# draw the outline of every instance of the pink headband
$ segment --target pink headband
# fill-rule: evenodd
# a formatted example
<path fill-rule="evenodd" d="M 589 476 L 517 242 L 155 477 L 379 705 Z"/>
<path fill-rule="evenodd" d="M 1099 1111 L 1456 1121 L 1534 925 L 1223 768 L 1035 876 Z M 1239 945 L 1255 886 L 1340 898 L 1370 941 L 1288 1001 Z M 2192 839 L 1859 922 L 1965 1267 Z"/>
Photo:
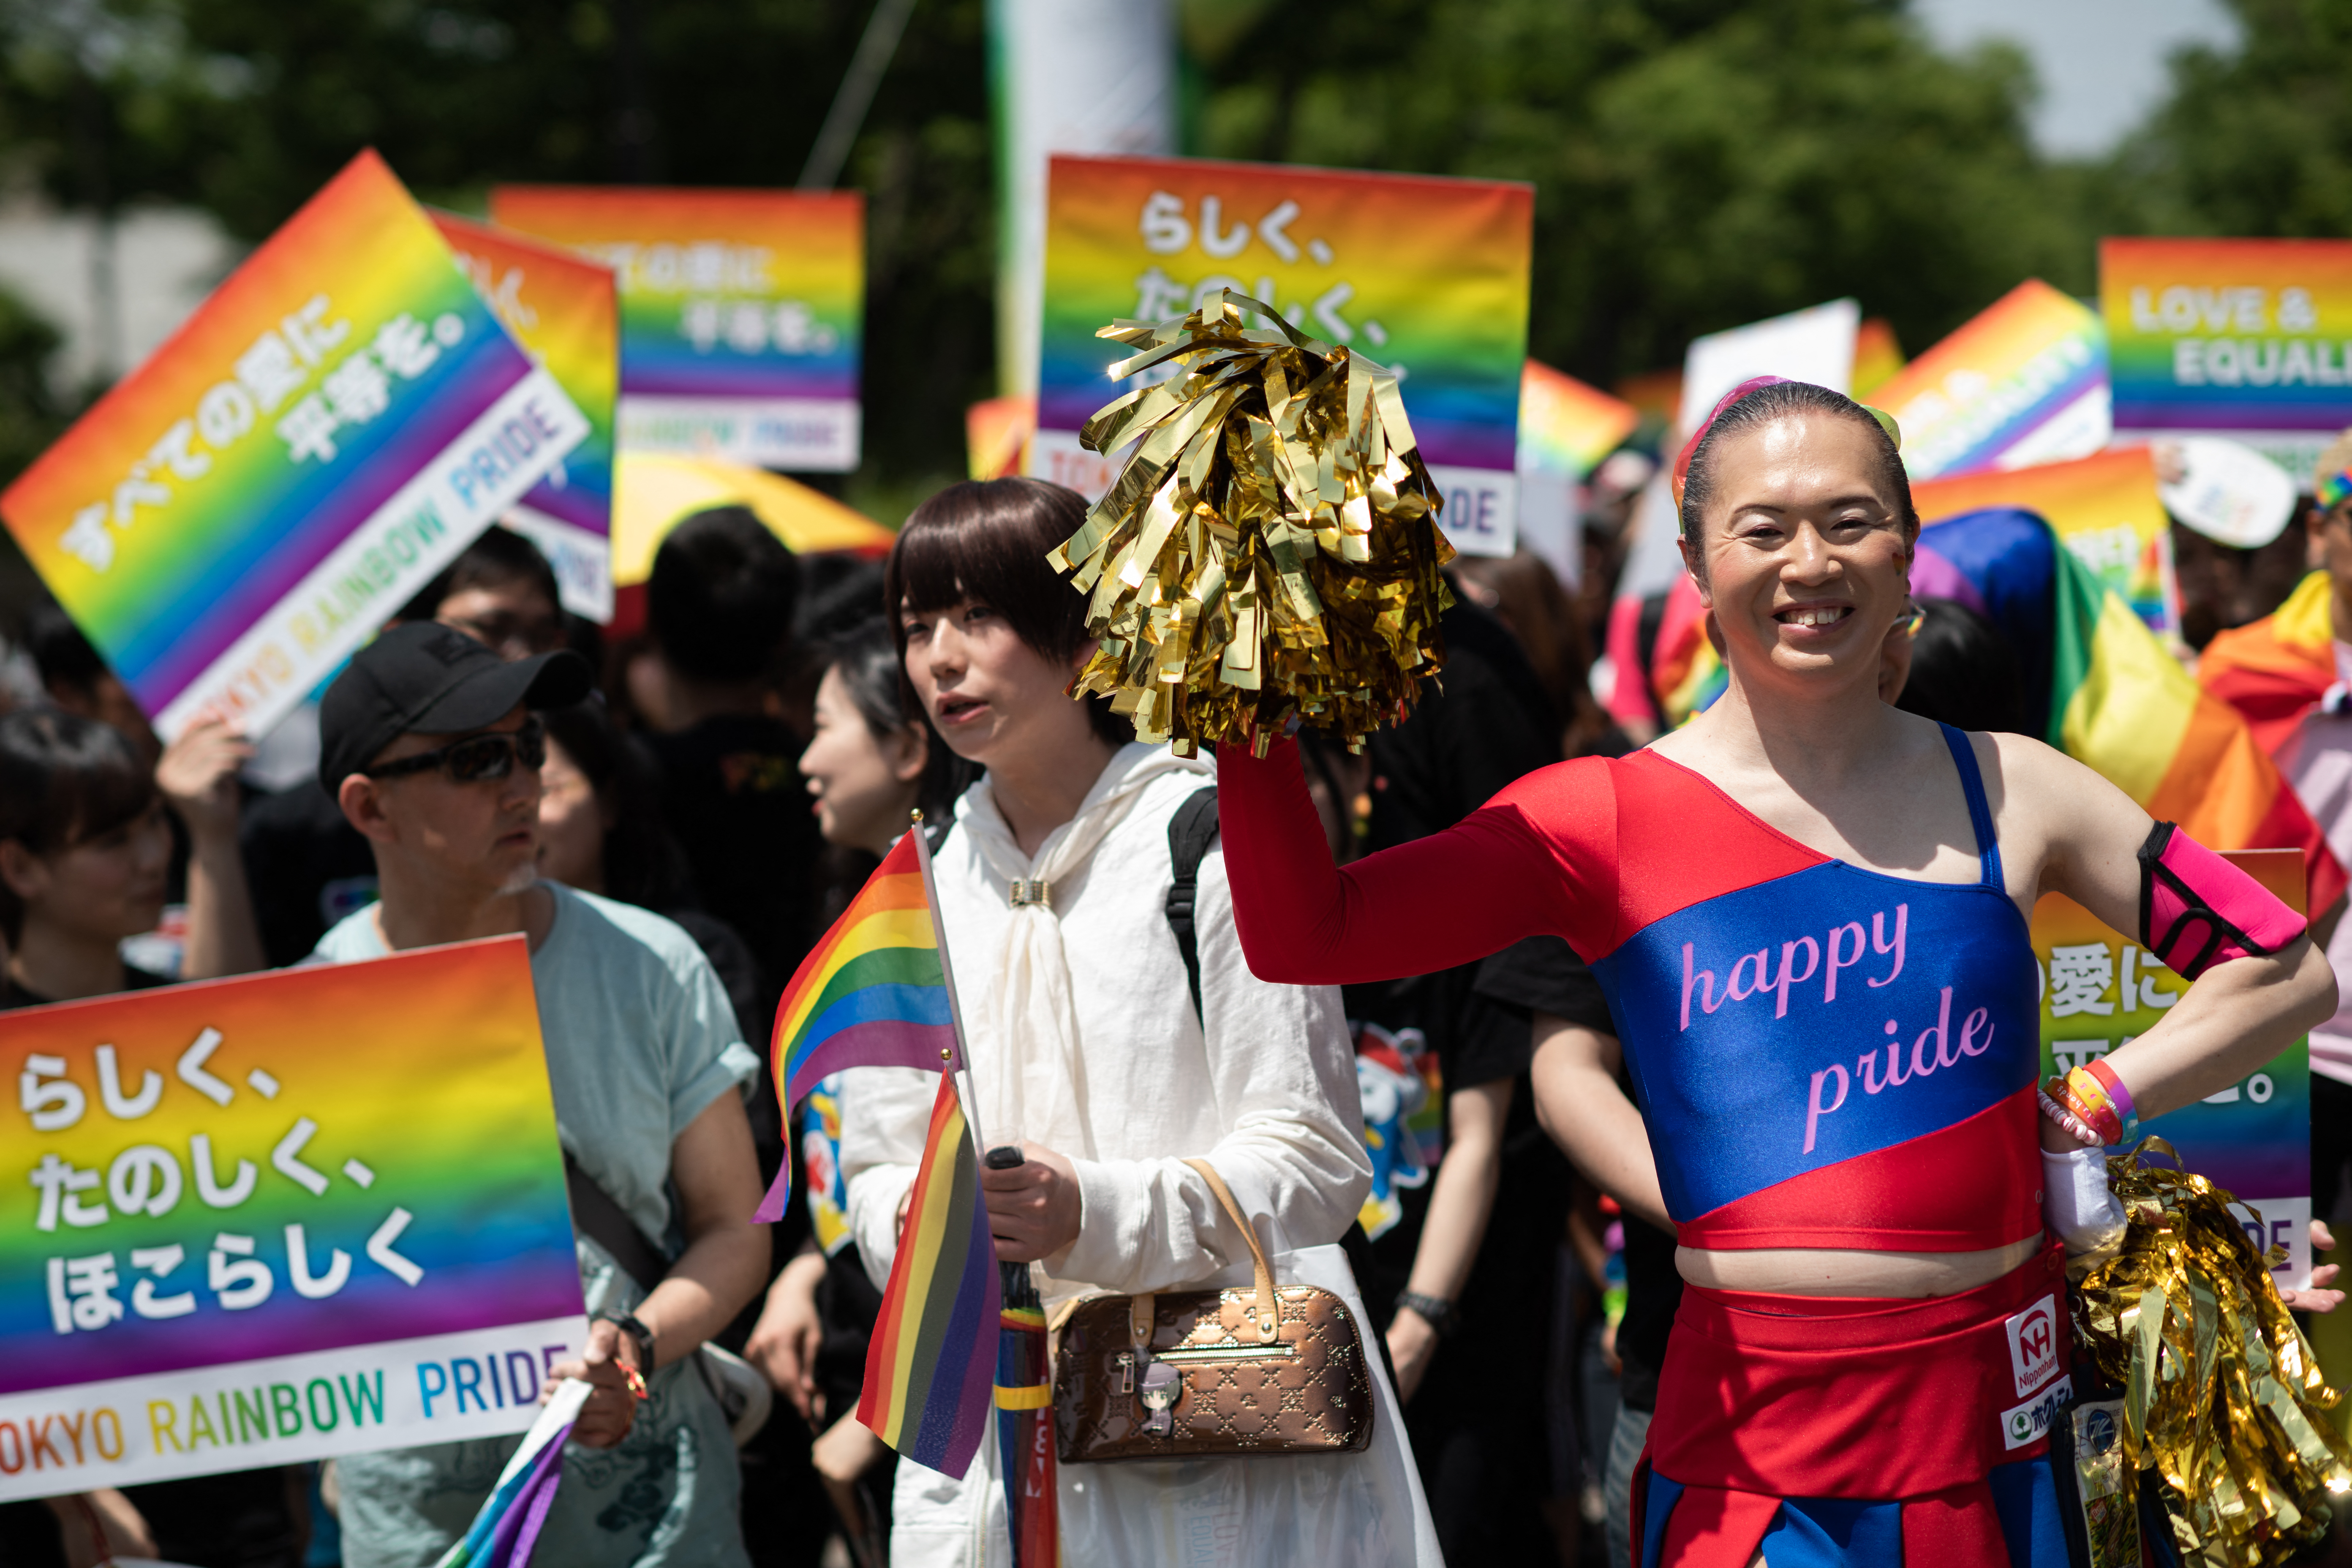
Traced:
<path fill-rule="evenodd" d="M 1676 507 L 1680 507 L 1685 491 L 1687 473 L 1696 450 L 1709 429 L 1733 405 L 1762 387 L 1787 382 L 1790 379 L 1767 374 L 1746 380 L 1721 397 L 1681 449 L 1672 470 L 1672 492 Z M 1894 418 L 1884 410 L 1866 405 L 1859 405 L 1879 424 L 1899 452 L 1901 444 L 1900 429 Z"/>
<path fill-rule="evenodd" d="M 1714 423 L 1734 404 L 1749 394 L 1769 385 L 1781 384 L 1789 378 L 1767 374 L 1754 377 L 1741 383 L 1726 394 L 1715 404 L 1706 418 L 1683 446 L 1672 469 L 1671 485 L 1675 503 L 1679 509 L 1685 490 L 1687 472 L 1698 446 Z"/>

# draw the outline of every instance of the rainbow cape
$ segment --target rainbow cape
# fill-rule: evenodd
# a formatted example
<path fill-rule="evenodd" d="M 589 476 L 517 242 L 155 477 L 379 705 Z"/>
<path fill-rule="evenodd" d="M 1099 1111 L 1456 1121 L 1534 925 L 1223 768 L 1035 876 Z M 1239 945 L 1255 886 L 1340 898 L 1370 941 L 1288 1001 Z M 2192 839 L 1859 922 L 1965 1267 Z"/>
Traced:
<path fill-rule="evenodd" d="M 563 1449 L 591 1388 L 584 1381 L 567 1379 L 561 1384 L 507 1465 L 467 1532 L 438 1560 L 435 1568 L 523 1568 L 529 1563 L 560 1483 Z"/>
<path fill-rule="evenodd" d="M 2338 678 L 2333 649 L 2331 579 L 2326 571 L 2308 574 L 2275 613 L 2245 626 L 2220 632 L 2207 647 L 2200 661 L 2198 679 L 2206 691 L 2225 701 L 2245 719 L 2259 743 L 2274 757 Z"/>
<path fill-rule="evenodd" d="M 953 1003 L 929 889 L 928 848 L 919 829 L 902 835 L 848 908 L 796 970 L 780 1002 L 772 1039 L 772 1067 L 786 1113 L 832 1073 L 852 1067 L 895 1066 L 946 1072 L 961 1065 Z M 781 1218 L 789 1197 L 792 1161 L 785 1161 L 755 1217 L 770 1224 Z"/>
<path fill-rule="evenodd" d="M 943 1074 L 880 1314 L 872 1331 L 857 1418 L 902 1456 L 952 1477 L 965 1475 L 987 1430 L 994 1399 L 1003 1295 L 998 1266 L 981 1190 L 973 1141 L 950 1075 Z"/>

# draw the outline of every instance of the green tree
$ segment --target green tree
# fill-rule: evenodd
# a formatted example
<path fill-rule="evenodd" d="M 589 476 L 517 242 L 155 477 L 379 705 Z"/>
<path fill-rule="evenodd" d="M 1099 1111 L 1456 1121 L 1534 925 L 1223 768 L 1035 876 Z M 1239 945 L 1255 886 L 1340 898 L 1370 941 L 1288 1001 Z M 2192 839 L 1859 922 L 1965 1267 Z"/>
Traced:
<path fill-rule="evenodd" d="M 2116 158 L 2102 184 L 2113 194 L 2108 226 L 2123 231 L 2267 237 L 2334 237 L 2352 235 L 2352 100 L 2345 86 L 2352 68 L 2352 7 L 2325 0 L 2231 0 L 2241 26 L 2241 46 L 2235 52 L 2200 47 L 2175 55 L 2169 100 Z"/>
<path fill-rule="evenodd" d="M 1531 180 L 1538 187 L 1532 348 L 1538 356 L 1597 381 L 1678 362 L 1690 336 L 1850 293 L 1893 321 L 1906 344 L 1923 348 L 2029 274 L 2079 291 L 2090 287 L 2091 250 L 2072 182 L 2036 155 L 2023 127 L 2032 76 L 2015 50 L 1990 47 L 1957 58 L 1937 52 L 1900 5 L 1864 0 L 1299 0 L 1267 12 L 1231 46 L 1199 112 L 1202 150 L 1222 155 Z"/>
<path fill-rule="evenodd" d="M 13 294 L 0 289 L 0 489 L 12 481 L 63 430 L 68 412 L 51 386 L 49 363 L 62 342 L 57 330 Z"/>
<path fill-rule="evenodd" d="M 2081 177 L 2036 158 L 2021 125 L 2031 77 L 2013 50 L 1941 56 L 1893 0 L 1183 0 L 1187 149 L 1211 155 L 1529 180 L 1538 186 L 1533 345 L 1538 355 L 1599 382 L 1678 361 L 1689 336 L 1850 292 L 1922 347 L 2030 273 L 2087 290 L 2092 259 Z M 471 207 L 500 180 L 788 185 L 797 176 L 871 6 L 865 0 L 0 0 L 0 146 L 70 204 L 102 206 L 147 196 L 198 202 L 247 240 L 263 237 L 362 146 L 375 145 L 425 198 Z M 962 467 L 962 408 L 992 390 L 992 208 L 982 0 L 923 0 L 882 84 L 845 177 L 869 198 L 866 467 L 852 493 L 898 500 Z"/>
<path fill-rule="evenodd" d="M 790 186 L 796 178 L 861 31 L 868 6 L 816 0 L 0 0 L 0 144 L 64 202 L 87 208 L 148 197 L 198 203 L 247 241 L 265 237 L 362 148 L 374 146 L 424 199 L 476 211 L 498 181 Z M 964 405 L 992 390 L 991 289 L 993 250 L 981 0 L 928 0 L 903 38 L 844 176 L 870 204 L 865 395 L 868 479 L 960 472 Z"/>

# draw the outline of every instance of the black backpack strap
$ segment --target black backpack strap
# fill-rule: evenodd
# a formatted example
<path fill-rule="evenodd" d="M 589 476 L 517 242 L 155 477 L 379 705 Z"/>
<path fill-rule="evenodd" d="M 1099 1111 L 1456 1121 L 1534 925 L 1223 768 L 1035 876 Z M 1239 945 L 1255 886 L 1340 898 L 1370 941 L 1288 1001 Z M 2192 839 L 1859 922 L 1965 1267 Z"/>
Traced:
<path fill-rule="evenodd" d="M 1170 820 L 1169 836 L 1172 875 L 1164 911 L 1186 970 L 1190 993 L 1196 1017 L 1205 1027 L 1195 912 L 1200 867 L 1218 834 L 1217 794 L 1213 784 L 1195 792 L 1181 804 Z"/>
<path fill-rule="evenodd" d="M 575 1228 L 597 1241 L 647 1295 L 667 1277 L 670 1261 L 602 1185 L 587 1173 L 570 1150 L 564 1150 L 562 1159 Z"/>

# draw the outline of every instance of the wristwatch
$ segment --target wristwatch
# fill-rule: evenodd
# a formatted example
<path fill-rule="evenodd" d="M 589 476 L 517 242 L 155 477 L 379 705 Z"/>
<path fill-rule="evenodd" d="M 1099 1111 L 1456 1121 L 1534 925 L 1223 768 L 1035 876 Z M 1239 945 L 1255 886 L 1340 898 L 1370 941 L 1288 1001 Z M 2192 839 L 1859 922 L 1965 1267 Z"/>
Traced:
<path fill-rule="evenodd" d="M 656 1365 L 656 1335 L 632 1313 L 617 1313 L 606 1311 L 598 1314 L 599 1320 L 612 1322 L 630 1338 L 635 1352 L 635 1364 L 641 1374 L 650 1375 Z"/>
<path fill-rule="evenodd" d="M 1400 1310 L 1410 1308 L 1426 1321 L 1440 1339 L 1450 1337 L 1458 1325 L 1459 1310 L 1454 1302 L 1429 1294 L 1409 1290 L 1400 1293 L 1395 1301 Z"/>

